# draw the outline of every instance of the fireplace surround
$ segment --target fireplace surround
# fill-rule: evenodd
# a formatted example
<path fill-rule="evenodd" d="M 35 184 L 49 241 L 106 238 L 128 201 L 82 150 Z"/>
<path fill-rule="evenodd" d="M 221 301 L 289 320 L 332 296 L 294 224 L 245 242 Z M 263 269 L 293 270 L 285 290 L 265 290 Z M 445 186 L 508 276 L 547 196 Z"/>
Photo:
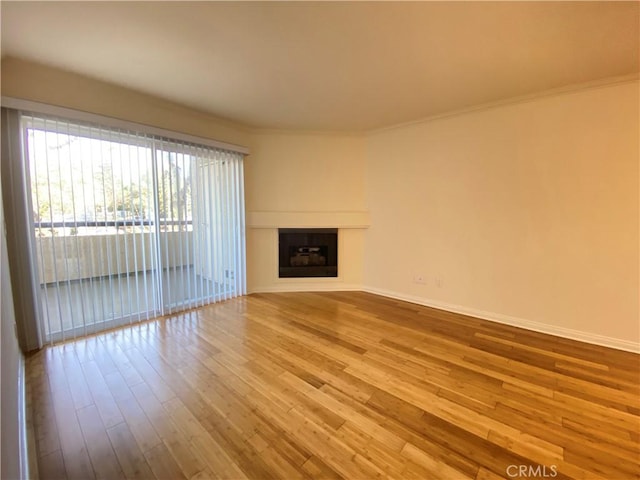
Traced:
<path fill-rule="evenodd" d="M 279 228 L 278 232 L 279 240 L 279 278 L 320 277 L 337 277 L 338 241 L 338 229 L 324 228 Z"/>

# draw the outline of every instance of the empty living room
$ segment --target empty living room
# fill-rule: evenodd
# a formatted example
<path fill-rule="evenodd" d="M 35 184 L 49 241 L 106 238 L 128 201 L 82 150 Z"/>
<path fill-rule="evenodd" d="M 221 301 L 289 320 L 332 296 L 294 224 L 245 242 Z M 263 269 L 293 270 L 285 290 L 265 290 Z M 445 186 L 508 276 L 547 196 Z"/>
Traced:
<path fill-rule="evenodd" d="M 33 1 L 1 1 L 1 221 L 0 293 L 1 328 L 0 479 L 121 479 L 347 479 L 486 480 L 537 479 L 640 480 L 640 4 L 636 1 Z"/>

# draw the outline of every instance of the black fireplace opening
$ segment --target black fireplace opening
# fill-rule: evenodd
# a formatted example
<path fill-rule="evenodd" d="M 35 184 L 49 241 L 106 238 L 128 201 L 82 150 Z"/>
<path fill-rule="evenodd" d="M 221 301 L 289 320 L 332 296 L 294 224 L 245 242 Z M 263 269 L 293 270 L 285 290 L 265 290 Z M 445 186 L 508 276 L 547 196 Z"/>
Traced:
<path fill-rule="evenodd" d="M 306 228 L 294 229 L 278 229 L 279 235 L 279 278 L 304 277 L 337 277 L 337 258 L 338 254 L 337 243 L 338 229 L 310 229 Z"/>

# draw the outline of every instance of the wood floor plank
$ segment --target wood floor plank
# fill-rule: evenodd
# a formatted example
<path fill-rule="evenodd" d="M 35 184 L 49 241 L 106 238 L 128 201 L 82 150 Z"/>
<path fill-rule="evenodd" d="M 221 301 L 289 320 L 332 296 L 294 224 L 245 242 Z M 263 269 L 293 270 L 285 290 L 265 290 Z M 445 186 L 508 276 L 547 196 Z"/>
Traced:
<path fill-rule="evenodd" d="M 100 339 L 109 353 L 113 362 L 117 369 L 124 379 L 128 386 L 132 386 L 142 382 L 143 380 L 141 376 L 134 366 L 131 363 L 121 348 L 117 339 L 120 337 L 116 331 L 111 334 L 100 338 Z"/>
<path fill-rule="evenodd" d="M 178 427 L 189 440 L 189 444 L 192 450 L 203 458 L 208 465 L 211 471 L 220 473 L 221 478 L 244 478 L 244 475 L 229 455 L 211 436 L 201 423 L 186 406 L 182 403 L 180 399 L 176 398 L 164 404 L 165 409 L 170 417 Z"/>
<path fill-rule="evenodd" d="M 76 350 L 72 344 L 67 348 L 61 349 L 61 355 L 66 375 L 67 380 L 76 410 L 89 406 L 94 404 L 94 400 L 90 390 L 84 377 L 80 362 L 76 354 Z"/>
<path fill-rule="evenodd" d="M 106 430 L 112 445 L 124 474 L 125 478 L 129 479 L 144 480 L 156 478 L 153 473 L 143 453 L 138 446 L 126 423 L 122 423 L 110 428 Z"/>
<path fill-rule="evenodd" d="M 71 393 L 67 390 L 60 388 L 53 395 L 53 399 L 56 421 L 66 473 L 66 476 L 70 479 L 93 479 L 95 476 L 82 433 L 73 404 Z"/>
<path fill-rule="evenodd" d="M 184 435 L 171 419 L 162 404 L 160 403 L 151 390 L 144 382 L 131 387 L 131 389 L 149 421 L 187 478 L 191 477 L 206 469 L 206 463 L 197 452 L 194 452 L 190 447 L 189 437 Z"/>
<path fill-rule="evenodd" d="M 315 456 L 311 456 L 303 465 L 302 468 L 311 478 L 316 479 L 339 480 L 344 479 L 340 475 Z"/>
<path fill-rule="evenodd" d="M 31 400 L 31 414 L 30 418 L 33 425 L 33 432 L 38 453 L 38 455 L 46 455 L 60 450 L 61 449 L 52 396 L 46 376 L 29 376 L 28 378 Z"/>
<path fill-rule="evenodd" d="M 42 456 L 38 458 L 38 472 L 41 479 L 54 479 L 59 480 L 68 479 L 64 463 L 62 451 L 58 450 Z"/>
<path fill-rule="evenodd" d="M 117 458 L 108 437 L 106 430 L 95 405 L 91 405 L 77 410 L 77 415 L 88 452 L 97 479 L 104 479 L 106 480 L 123 477 L 123 473 Z"/>
<path fill-rule="evenodd" d="M 167 448 L 164 444 L 161 443 L 145 453 L 145 457 L 156 479 L 161 480 L 175 480 L 188 479 L 175 461 Z"/>
<path fill-rule="evenodd" d="M 156 446 L 161 442 L 160 438 L 157 434 L 122 376 L 119 372 L 111 372 L 105 376 L 105 381 L 124 419 L 128 425 L 140 449 L 144 452 Z"/>
<path fill-rule="evenodd" d="M 26 372 L 30 431 L 40 478 L 233 479 L 346 478 L 459 479 L 492 480 L 512 478 L 519 467 L 555 473 L 554 479 L 640 479 L 640 356 L 359 292 L 255 294 L 50 347 L 27 357 Z"/>
<path fill-rule="evenodd" d="M 84 377 L 88 385 L 96 407 L 107 429 L 124 421 L 124 419 L 113 397 L 106 384 L 103 376 L 97 364 L 92 360 L 82 365 L 82 369 L 84 373 Z"/>

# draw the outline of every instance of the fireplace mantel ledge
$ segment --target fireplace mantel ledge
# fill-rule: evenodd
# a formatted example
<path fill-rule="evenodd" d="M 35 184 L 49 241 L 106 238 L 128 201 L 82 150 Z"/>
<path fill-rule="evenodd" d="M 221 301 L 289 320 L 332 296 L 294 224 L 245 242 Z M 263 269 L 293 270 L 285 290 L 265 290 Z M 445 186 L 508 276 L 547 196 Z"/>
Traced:
<path fill-rule="evenodd" d="M 246 215 L 246 225 L 250 228 L 343 228 L 364 229 L 370 227 L 370 216 L 368 211 L 324 211 L 320 212 L 298 211 L 249 211 Z"/>

